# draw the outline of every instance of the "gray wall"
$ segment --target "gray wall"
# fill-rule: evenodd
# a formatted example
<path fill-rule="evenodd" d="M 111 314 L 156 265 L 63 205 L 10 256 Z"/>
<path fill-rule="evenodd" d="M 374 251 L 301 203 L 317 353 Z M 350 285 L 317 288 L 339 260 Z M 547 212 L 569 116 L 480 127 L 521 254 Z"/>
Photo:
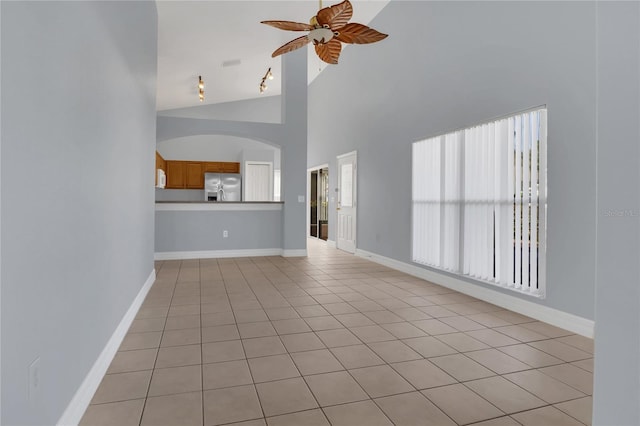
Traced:
<path fill-rule="evenodd" d="M 268 150 L 274 152 L 277 148 L 259 141 L 230 136 L 210 135 L 199 135 L 172 139 L 158 142 L 157 151 L 167 160 L 208 161 L 219 161 L 240 162 L 243 150 Z"/>
<path fill-rule="evenodd" d="M 273 123 L 280 123 L 282 118 L 280 104 L 281 106 L 281 98 L 279 94 L 275 96 L 262 96 L 258 98 L 247 100 L 217 104 L 213 104 L 159 111 L 158 115 L 163 116 L 210 119 L 243 121 Z"/>
<path fill-rule="evenodd" d="M 157 16 L 154 2 L 1 2 L 2 78 L 1 252 L 2 287 L 2 425 L 51 425 L 57 422 L 154 267 L 153 262 L 153 178 L 155 139 L 155 101 Z M 27 399 L 28 366 L 40 357 L 40 395 L 31 405 Z"/>
<path fill-rule="evenodd" d="M 597 192 L 598 196 L 597 217 L 597 253 L 595 318 L 596 322 L 595 357 L 594 425 L 640 425 L 640 192 L 640 126 L 640 4 L 636 2 L 603 2 L 598 5 L 598 129 Z"/>
<path fill-rule="evenodd" d="M 155 223 L 156 233 L 155 248 L 156 252 L 193 251 L 265 249 L 282 248 L 282 211 L 157 211 Z M 228 238 L 223 238 L 223 230 L 228 230 Z"/>
<path fill-rule="evenodd" d="M 308 166 L 329 163 L 331 196 L 336 185 L 336 155 L 358 149 L 358 218 L 357 247 L 411 264 L 411 142 L 490 120 L 495 117 L 546 104 L 548 108 L 548 209 L 547 298 L 539 303 L 593 320 L 595 245 L 595 111 L 595 3 L 565 2 L 410 2 L 392 1 L 370 25 L 391 36 L 377 44 L 352 46 L 344 50 L 339 64 L 324 71 L 310 86 Z M 335 203 L 330 205 L 330 239 L 335 240 Z"/>
<path fill-rule="evenodd" d="M 282 123 L 245 122 L 228 120 L 193 118 L 158 116 L 157 129 L 157 142 L 183 137 L 198 135 L 226 135 L 252 139 L 279 146 L 281 151 L 282 202 L 284 201 L 282 216 L 282 247 L 294 254 L 306 249 L 306 233 L 305 228 L 306 218 L 305 203 L 298 201 L 298 197 L 306 195 L 307 121 L 307 53 L 303 48 L 282 56 L 283 67 L 281 104 Z M 252 243 L 248 240 L 247 247 Z"/>

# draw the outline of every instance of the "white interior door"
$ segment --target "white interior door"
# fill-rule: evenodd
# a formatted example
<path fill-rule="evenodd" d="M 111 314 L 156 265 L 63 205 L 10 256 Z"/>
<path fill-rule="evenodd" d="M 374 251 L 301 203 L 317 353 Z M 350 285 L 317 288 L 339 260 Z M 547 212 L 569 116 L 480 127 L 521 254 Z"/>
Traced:
<path fill-rule="evenodd" d="M 356 201 L 357 175 L 357 160 L 356 151 L 350 153 L 338 156 L 338 191 L 337 214 L 337 234 L 336 238 L 337 248 L 351 253 L 355 253 L 356 245 L 356 211 L 357 205 Z"/>
<path fill-rule="evenodd" d="M 244 201 L 272 201 L 274 192 L 273 187 L 273 165 L 269 162 L 245 162 L 244 179 L 244 183 L 243 187 L 244 191 Z"/>

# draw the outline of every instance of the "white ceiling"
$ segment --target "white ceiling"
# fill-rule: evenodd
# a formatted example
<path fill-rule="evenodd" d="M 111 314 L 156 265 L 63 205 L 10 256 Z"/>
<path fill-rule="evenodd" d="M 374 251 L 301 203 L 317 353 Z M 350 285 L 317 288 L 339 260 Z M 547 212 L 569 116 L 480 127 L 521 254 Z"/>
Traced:
<path fill-rule="evenodd" d="M 158 58 L 157 111 L 260 97 L 259 85 L 268 68 L 272 68 L 275 78 L 267 82 L 268 88 L 264 95 L 276 95 L 280 93 L 280 58 L 271 58 L 271 53 L 280 46 L 303 33 L 279 30 L 259 23 L 264 20 L 283 20 L 306 22 L 317 12 L 320 3 L 316 0 L 260 1 L 217 1 L 158 0 L 157 4 L 158 14 Z M 352 0 L 354 11 L 351 21 L 367 24 L 383 9 L 389 0 Z M 309 54 L 308 71 L 310 83 L 325 66 L 340 66 L 325 64 L 318 59 L 312 48 L 307 47 Z M 205 82 L 205 101 L 201 104 L 198 99 L 197 84 L 199 74 Z M 323 1 L 323 7 L 332 6 L 340 1 Z M 224 66 L 224 62 L 240 60 L 238 65 Z"/>

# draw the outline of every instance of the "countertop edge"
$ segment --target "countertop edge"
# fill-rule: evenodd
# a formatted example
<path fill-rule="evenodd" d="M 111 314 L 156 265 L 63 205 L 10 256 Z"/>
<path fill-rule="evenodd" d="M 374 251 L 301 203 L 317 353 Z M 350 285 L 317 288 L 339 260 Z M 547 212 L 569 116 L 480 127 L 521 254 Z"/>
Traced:
<path fill-rule="evenodd" d="M 156 201 L 155 208 L 156 211 L 282 211 L 284 202 L 190 202 Z"/>

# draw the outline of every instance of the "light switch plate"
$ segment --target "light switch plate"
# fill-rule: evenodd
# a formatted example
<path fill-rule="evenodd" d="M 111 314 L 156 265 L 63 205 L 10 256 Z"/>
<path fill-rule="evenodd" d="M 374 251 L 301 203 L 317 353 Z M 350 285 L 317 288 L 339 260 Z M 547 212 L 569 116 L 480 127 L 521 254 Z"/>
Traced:
<path fill-rule="evenodd" d="M 305 196 L 303 195 L 299 195 L 298 198 L 298 202 L 300 203 L 304 203 L 305 201 Z"/>

